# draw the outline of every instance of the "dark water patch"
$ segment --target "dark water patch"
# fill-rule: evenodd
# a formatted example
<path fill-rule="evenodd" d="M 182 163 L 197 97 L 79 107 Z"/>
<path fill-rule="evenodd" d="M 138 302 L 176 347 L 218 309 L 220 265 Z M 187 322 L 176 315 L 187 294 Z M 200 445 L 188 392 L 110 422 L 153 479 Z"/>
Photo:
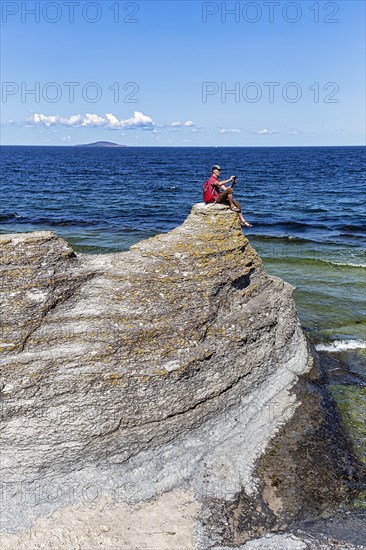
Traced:
<path fill-rule="evenodd" d="M 357 356 L 357 352 L 334 353 L 323 351 L 318 351 L 321 365 L 325 372 L 327 384 L 362 386 L 366 387 L 366 374 L 365 365 L 362 357 Z"/>
<path fill-rule="evenodd" d="M 364 499 L 358 503 L 360 508 L 354 508 L 342 509 L 330 517 L 307 521 L 302 522 L 293 527 L 292 532 L 300 538 L 306 533 L 312 534 L 315 538 L 313 547 L 345 550 L 356 550 L 365 550 L 366 531 L 365 527 L 366 523 L 366 502 Z"/>
<path fill-rule="evenodd" d="M 352 439 L 357 456 L 366 464 L 366 387 L 337 385 L 330 385 L 329 388 L 342 414 L 342 417 L 348 429 Z"/>
<path fill-rule="evenodd" d="M 330 211 L 326 208 L 323 208 L 315 206 L 304 206 L 302 209 L 303 212 L 318 213 L 327 213 Z"/>
<path fill-rule="evenodd" d="M 247 235 L 251 241 L 253 237 L 263 241 L 268 242 L 272 241 L 276 244 L 282 242 L 286 244 L 290 242 L 293 243 L 316 243 L 320 241 L 310 239 L 308 238 L 291 236 L 279 235 L 274 235 L 270 233 L 266 234 L 256 232 L 256 228 L 250 231 Z M 273 227 L 276 227 L 276 224 L 273 224 Z"/>

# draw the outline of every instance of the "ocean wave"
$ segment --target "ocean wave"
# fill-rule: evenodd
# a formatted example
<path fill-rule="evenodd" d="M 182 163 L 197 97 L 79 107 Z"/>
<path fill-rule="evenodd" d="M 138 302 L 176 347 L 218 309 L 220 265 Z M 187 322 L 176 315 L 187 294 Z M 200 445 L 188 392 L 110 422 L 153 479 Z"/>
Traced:
<path fill-rule="evenodd" d="M 265 241 L 272 240 L 276 242 L 281 241 L 295 243 L 317 243 L 322 244 L 323 241 L 318 240 L 309 238 L 303 238 L 295 236 L 275 235 L 261 233 L 257 233 L 253 231 L 249 236 L 250 238 L 254 237 Z"/>
<path fill-rule="evenodd" d="M 295 248 L 293 251 L 289 247 L 280 249 L 280 252 L 275 253 L 276 249 L 266 251 L 265 249 L 261 249 L 261 246 L 254 242 L 253 244 L 259 253 L 265 260 L 293 264 L 302 264 L 317 267 L 315 266 L 321 267 L 322 266 L 336 269 L 340 268 L 357 269 L 366 269 L 366 264 L 362 262 L 364 256 L 361 250 L 356 259 L 353 258 L 348 261 L 338 261 L 335 259 L 320 258 L 315 257 L 311 250 L 301 249 L 298 252 Z M 295 244 L 300 244 L 300 240 L 297 240 Z"/>
<path fill-rule="evenodd" d="M 285 229 L 290 230 L 295 230 L 304 231 L 316 229 L 331 229 L 330 222 L 326 220 L 323 224 L 319 219 L 315 222 L 313 219 L 309 220 L 302 220 L 302 221 L 286 219 L 272 219 L 272 221 L 267 221 L 261 220 L 260 225 L 263 227 L 273 227 Z"/>
<path fill-rule="evenodd" d="M 15 223 L 24 225 L 25 224 L 39 225 L 60 226 L 98 226 L 102 224 L 109 225 L 108 221 L 103 220 L 80 218 L 60 218 L 40 217 L 36 217 L 19 215 L 16 213 L 11 213 L 9 214 L 0 215 L 0 222 L 4 223 L 13 224 Z"/>
<path fill-rule="evenodd" d="M 4 222 L 11 221 L 22 217 L 15 212 L 10 212 L 12 213 L 8 213 L 0 214 L 0 222 Z"/>
<path fill-rule="evenodd" d="M 365 239 L 365 237 L 363 234 L 359 233 L 351 233 L 345 232 L 347 233 L 340 233 L 339 236 L 341 238 L 351 239 L 358 240 Z"/>
<path fill-rule="evenodd" d="M 319 261 L 330 264 L 336 266 L 342 267 L 361 268 L 366 268 L 366 264 L 358 264 L 350 262 L 349 263 L 345 262 L 339 262 L 331 261 L 319 260 Z"/>
<path fill-rule="evenodd" d="M 302 208 L 303 213 L 304 212 L 319 213 L 325 213 L 329 212 L 329 209 L 320 207 L 313 206 L 315 207 L 310 206 L 306 206 Z"/>
<path fill-rule="evenodd" d="M 315 265 L 319 264 L 321 265 L 325 265 L 336 268 L 366 268 L 366 264 L 361 263 L 347 262 L 339 262 L 330 260 L 322 259 L 317 259 L 309 257 L 309 258 L 297 256 L 283 256 L 283 258 L 276 258 L 276 261 L 280 261 L 297 263 L 301 263 Z"/>
<path fill-rule="evenodd" d="M 366 234 L 365 225 L 362 223 L 358 224 L 338 224 L 340 230 L 344 232 L 351 232 L 352 235 L 353 233 L 354 232 L 359 232 L 364 235 Z"/>
<path fill-rule="evenodd" d="M 358 349 L 366 349 L 366 341 L 362 340 L 336 340 L 329 344 L 317 344 L 315 347 L 317 351 L 336 352 Z"/>
<path fill-rule="evenodd" d="M 342 237 L 347 238 L 364 238 L 366 235 L 365 225 L 362 219 L 359 223 L 350 224 L 338 222 L 334 219 L 332 222 L 326 219 L 323 220 L 319 219 L 313 220 L 303 220 L 299 221 L 280 219 L 273 219 L 269 221 L 260 220 L 258 224 L 265 231 L 269 230 L 277 233 L 282 232 L 288 235 L 283 235 L 290 238 L 293 232 L 295 238 L 305 239 L 312 234 L 317 236 L 322 241 L 329 239 L 334 240 Z"/>

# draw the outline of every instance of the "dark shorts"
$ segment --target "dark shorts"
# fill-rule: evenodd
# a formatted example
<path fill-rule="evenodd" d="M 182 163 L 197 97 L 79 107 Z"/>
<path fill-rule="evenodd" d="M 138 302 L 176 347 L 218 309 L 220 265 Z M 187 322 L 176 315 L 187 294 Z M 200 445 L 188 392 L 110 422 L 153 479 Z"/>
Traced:
<path fill-rule="evenodd" d="M 219 195 L 216 202 L 218 204 L 225 204 L 230 205 L 228 198 L 228 196 L 230 192 L 231 191 L 227 189 L 219 194 Z M 233 201 L 236 207 L 240 209 L 241 209 L 240 203 L 237 200 L 233 199 Z"/>

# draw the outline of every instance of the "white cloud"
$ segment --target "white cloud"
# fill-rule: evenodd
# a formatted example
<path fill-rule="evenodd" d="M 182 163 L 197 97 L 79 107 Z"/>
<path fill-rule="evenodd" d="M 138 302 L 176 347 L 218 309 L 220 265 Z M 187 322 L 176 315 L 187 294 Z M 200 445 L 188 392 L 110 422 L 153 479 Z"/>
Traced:
<path fill-rule="evenodd" d="M 97 127 L 104 126 L 106 121 L 105 120 L 105 119 L 95 114 L 88 114 L 90 113 L 86 114 L 83 120 L 81 125 L 84 126 Z"/>
<path fill-rule="evenodd" d="M 221 129 L 219 133 L 222 134 L 232 133 L 236 134 L 241 133 L 241 130 L 239 129 L 223 129 L 225 128 Z"/>
<path fill-rule="evenodd" d="M 193 127 L 194 125 L 194 123 L 190 120 L 189 120 L 185 122 L 176 121 L 171 123 L 170 126 L 173 127 L 181 128 L 184 127 Z"/>
<path fill-rule="evenodd" d="M 272 135 L 276 134 L 281 135 L 298 135 L 302 133 L 304 133 L 291 128 L 283 128 L 279 130 L 271 130 L 267 128 L 264 128 L 264 129 L 257 131 L 252 132 L 255 134 L 262 135 Z"/>
<path fill-rule="evenodd" d="M 126 120 L 124 120 L 120 121 L 122 127 L 125 128 L 135 128 L 152 127 L 156 126 L 151 117 L 145 115 L 141 112 L 135 111 L 134 116 Z"/>
<path fill-rule="evenodd" d="M 48 116 L 41 114 L 35 114 L 30 120 L 36 124 L 43 124 L 48 127 L 57 124 L 57 121 L 59 117 L 55 116 Z"/>
<path fill-rule="evenodd" d="M 64 125 L 73 127 L 79 124 L 81 120 L 81 115 L 73 115 L 66 119 L 61 119 L 64 121 Z"/>
<path fill-rule="evenodd" d="M 276 130 L 270 130 L 266 128 L 263 129 L 258 131 L 253 132 L 256 134 L 263 135 L 268 135 L 276 134 L 280 133 Z"/>
<path fill-rule="evenodd" d="M 64 117 L 57 115 L 47 115 L 39 113 L 35 113 L 28 119 L 28 123 L 32 126 L 40 126 L 49 127 L 60 126 L 77 128 L 82 127 L 96 128 L 101 127 L 114 130 L 127 130 L 131 129 L 152 130 L 159 128 L 172 128 L 181 129 L 188 128 L 193 131 L 197 131 L 195 125 L 191 119 L 184 122 L 177 121 L 167 124 L 156 124 L 151 117 L 139 111 L 134 111 L 133 116 L 126 119 L 119 119 L 115 114 L 107 113 L 101 116 L 93 113 L 88 113 L 84 115 L 78 114 L 72 115 L 68 117 Z"/>
<path fill-rule="evenodd" d="M 58 125 L 74 127 L 73 126 L 82 126 L 82 117 L 79 115 L 73 115 L 68 118 L 64 118 L 57 115 L 51 115 L 35 114 L 28 120 L 32 123 L 38 125 L 43 125 L 49 127 Z M 87 114 L 85 118 L 91 116 Z"/>
<path fill-rule="evenodd" d="M 68 117 L 61 117 L 58 115 L 54 115 L 34 114 L 29 120 L 35 125 L 42 125 L 47 127 L 54 126 L 81 127 L 104 127 L 108 129 L 133 129 L 137 128 L 144 129 L 151 129 L 156 126 L 151 117 L 143 114 L 143 112 L 135 111 L 133 116 L 124 120 L 120 120 L 114 115 L 108 112 L 104 117 L 89 113 L 83 116 L 79 114 Z"/>
<path fill-rule="evenodd" d="M 116 116 L 112 114 L 108 113 L 106 114 L 106 118 L 111 128 L 119 128 L 120 124 L 120 122 Z"/>
<path fill-rule="evenodd" d="M 110 113 L 106 113 L 106 122 L 105 127 L 112 129 L 132 129 L 136 128 L 147 129 L 153 129 L 156 125 L 150 116 L 145 115 L 141 112 L 135 111 L 133 116 L 127 119 L 123 120 L 123 119 L 119 120 L 116 116 Z"/>

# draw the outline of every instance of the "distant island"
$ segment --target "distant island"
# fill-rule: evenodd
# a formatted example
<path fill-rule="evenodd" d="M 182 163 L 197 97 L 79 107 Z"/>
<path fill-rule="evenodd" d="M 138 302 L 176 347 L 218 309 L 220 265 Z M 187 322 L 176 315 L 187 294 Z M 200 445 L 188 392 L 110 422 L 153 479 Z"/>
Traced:
<path fill-rule="evenodd" d="M 93 143 L 87 144 L 79 144 L 74 146 L 77 147 L 86 147 L 90 148 L 99 147 L 107 148 L 114 147 L 126 147 L 126 145 L 123 145 L 112 142 L 104 141 L 98 141 Z"/>

